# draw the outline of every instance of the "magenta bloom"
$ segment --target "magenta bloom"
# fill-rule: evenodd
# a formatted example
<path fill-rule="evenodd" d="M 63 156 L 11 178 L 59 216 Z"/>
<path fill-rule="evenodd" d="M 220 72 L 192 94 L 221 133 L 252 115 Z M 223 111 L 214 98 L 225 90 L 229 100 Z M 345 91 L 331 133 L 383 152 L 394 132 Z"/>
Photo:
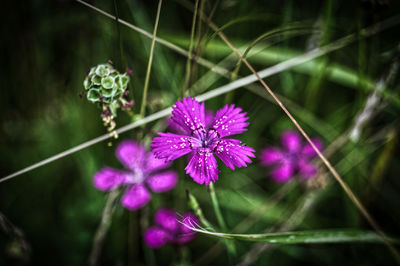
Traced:
<path fill-rule="evenodd" d="M 197 218 L 191 213 L 186 213 L 178 221 L 178 217 L 174 211 L 168 209 L 162 208 L 157 211 L 155 218 L 156 225 L 149 228 L 145 231 L 144 238 L 145 242 L 152 248 L 158 248 L 166 244 L 173 244 L 182 245 L 192 241 L 195 237 L 196 233 L 187 227 L 187 226 L 191 227 L 196 226 L 199 222 Z"/>
<path fill-rule="evenodd" d="M 116 156 L 127 170 L 120 170 L 109 167 L 103 168 L 94 175 L 94 186 L 100 190 L 105 191 L 109 191 L 121 186 L 126 186 L 127 189 L 121 200 L 122 205 L 129 210 L 135 210 L 144 206 L 151 199 L 151 195 L 148 189 L 158 193 L 170 190 L 177 184 L 177 174 L 173 171 L 164 171 L 170 164 L 158 159 L 151 153 L 146 151 L 145 147 L 134 141 L 128 140 L 120 143 L 116 150 Z"/>
<path fill-rule="evenodd" d="M 242 108 L 237 108 L 233 105 L 226 105 L 218 111 L 212 121 L 207 123 L 205 112 L 204 103 L 200 103 L 193 98 L 187 97 L 181 101 L 177 101 L 172 113 L 171 122 L 175 127 L 180 127 L 182 134 L 166 133 L 159 133 L 159 137 L 154 138 L 152 144 L 153 151 L 157 158 L 169 161 L 174 160 L 186 154 L 189 154 L 189 162 L 185 170 L 197 183 L 207 185 L 211 182 L 215 182 L 218 178 L 217 162 L 214 154 L 218 156 L 232 171 L 235 167 L 246 167 L 251 161 L 249 157 L 254 157 L 254 149 L 240 144 L 241 140 L 226 138 L 231 135 L 243 133 L 248 125 L 246 113 L 242 112 Z"/>
<path fill-rule="evenodd" d="M 274 147 L 268 147 L 263 150 L 261 154 L 261 164 L 268 166 L 274 166 L 274 169 L 271 174 L 274 180 L 278 182 L 287 182 L 293 177 L 298 174 L 301 178 L 306 179 L 314 177 L 318 171 L 315 165 L 310 161 L 317 155 L 315 151 L 309 143 L 303 143 L 300 134 L 294 131 L 286 131 L 282 134 L 281 139 L 283 148 L 281 149 Z M 322 142 L 318 139 L 312 139 L 315 146 L 320 150 L 322 149 Z"/>

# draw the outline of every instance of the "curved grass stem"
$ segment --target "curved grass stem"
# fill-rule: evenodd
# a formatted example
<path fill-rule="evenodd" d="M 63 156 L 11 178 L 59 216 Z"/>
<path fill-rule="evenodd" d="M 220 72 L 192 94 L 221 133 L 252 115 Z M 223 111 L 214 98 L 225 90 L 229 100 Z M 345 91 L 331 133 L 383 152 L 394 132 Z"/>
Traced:
<path fill-rule="evenodd" d="M 112 221 L 112 217 L 115 209 L 117 200 L 121 190 L 115 189 L 109 193 L 102 215 L 101 220 L 94 237 L 93 242 L 92 248 L 89 259 L 89 265 L 94 266 L 99 265 L 100 256 L 106 235 L 110 227 Z"/>
<path fill-rule="evenodd" d="M 213 183 L 210 183 L 209 188 L 210 195 L 214 211 L 218 221 L 219 225 L 223 232 L 228 232 L 228 228 L 227 227 L 221 211 L 219 203 L 216 195 L 215 188 Z M 229 259 L 232 265 L 234 263 L 234 259 L 236 256 L 236 248 L 234 242 L 230 240 L 225 239 L 224 242 L 227 248 Z"/>
<path fill-rule="evenodd" d="M 152 40 L 149 58 L 147 68 L 146 74 L 143 91 L 142 101 L 140 111 L 140 117 L 143 117 L 145 113 L 145 109 L 147 100 L 147 95 L 149 82 L 153 57 L 155 44 L 156 40 L 156 37 L 158 26 L 160 14 L 162 2 L 162 0 L 159 0 L 157 11 L 157 13 L 153 31 Z"/>
<path fill-rule="evenodd" d="M 184 84 L 182 92 L 182 96 L 185 96 L 186 91 L 189 86 L 191 74 L 191 67 L 193 55 L 192 54 L 193 47 L 194 43 L 194 39 L 196 24 L 197 15 L 198 11 L 199 0 L 196 0 L 195 3 L 193 16 L 191 32 L 190 39 L 188 54 L 186 65 L 186 71 Z"/>
<path fill-rule="evenodd" d="M 213 183 L 210 183 L 209 188 L 210 195 L 214 211 L 218 221 L 220 228 L 225 232 L 227 232 L 227 227 L 221 211 L 220 208 L 220 206 L 216 195 L 215 188 Z"/>

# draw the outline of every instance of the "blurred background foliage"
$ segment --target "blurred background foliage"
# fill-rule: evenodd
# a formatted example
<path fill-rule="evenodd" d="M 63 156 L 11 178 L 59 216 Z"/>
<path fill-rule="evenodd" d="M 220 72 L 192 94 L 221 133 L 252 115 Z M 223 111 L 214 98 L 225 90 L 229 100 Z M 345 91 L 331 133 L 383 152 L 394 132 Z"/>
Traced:
<path fill-rule="evenodd" d="M 268 77 L 265 81 L 282 99 L 308 133 L 324 140 L 328 157 L 386 232 L 399 237 L 400 208 L 400 192 L 398 138 L 400 101 L 397 68 L 399 53 L 399 25 L 395 26 L 367 38 L 362 38 L 363 28 L 400 14 L 400 2 L 392 0 L 337 1 L 221 0 L 217 2 L 203 0 L 203 11 L 209 15 L 216 3 L 213 20 L 236 46 L 244 50 L 255 40 L 267 32 L 278 30 L 273 34 L 268 34 L 249 51 L 248 60 L 257 69 L 263 69 L 353 33 L 357 38 L 352 44 L 313 61 Z M 127 67 L 133 70 L 129 89 L 135 102 L 134 113 L 139 112 L 151 40 L 76 2 L 67 0 L 47 1 L 7 1 L 3 3 L 1 54 L 2 59 L 0 128 L 2 153 L 0 157 L 1 177 L 105 133 L 100 117 L 100 109 L 79 96 L 87 69 L 111 59 L 122 73 Z M 105 165 L 121 168 L 113 153 L 119 140 L 143 136 L 148 142 L 159 129 L 164 130 L 165 121 L 158 121 L 123 134 L 110 146 L 103 142 L 11 180 L 0 184 L 0 212 L 22 231 L 30 248 L 29 259 L 15 236 L 4 231 L 0 232 L 0 265 L 87 265 L 93 240 L 107 196 L 92 186 L 92 175 Z M 225 247 L 219 240 L 201 235 L 186 248 L 166 247 L 153 252 L 143 245 L 142 234 L 146 223 L 152 223 L 152 215 L 159 206 L 172 207 L 181 213 L 188 209 L 186 189 L 197 198 L 206 217 L 218 228 L 207 188 L 193 182 L 184 172 L 185 159 L 179 159 L 172 165 L 180 174 L 179 184 L 175 191 L 154 195 L 152 203 L 143 210 L 131 213 L 118 205 L 101 254 L 102 265 L 185 265 L 220 265 L 224 263 L 266 265 L 388 265 L 395 262 L 385 246 L 368 244 L 292 245 L 269 246 L 236 241 L 237 256 L 229 261 Z M 256 159 L 246 168 L 233 171 L 220 164 L 221 174 L 215 186 L 227 227 L 235 232 L 256 233 L 280 230 L 339 228 L 370 228 L 340 187 L 322 167 L 320 176 L 311 183 L 292 182 L 286 185 L 274 184 Z M 206 101 L 206 108 L 217 110 L 224 103 L 234 103 L 247 111 L 251 121 L 248 131 L 240 137 L 245 143 L 259 151 L 267 145 L 276 145 L 282 130 L 293 127 L 290 121 L 256 83 L 249 87 Z M 173 104 L 181 95 L 185 80 L 186 58 L 156 43 L 149 88 L 147 115 Z M 188 50 L 193 13 L 190 9 L 194 1 L 163 1 L 158 36 Z M 122 0 L 97 0 L 89 3 L 113 15 L 117 9 L 118 17 L 152 33 L 158 1 Z M 231 71 L 235 70 L 237 59 L 232 52 L 203 22 L 197 30 L 203 41 L 193 49 L 202 57 Z M 188 92 L 193 96 L 229 83 L 236 77 L 222 77 L 199 65 L 193 63 Z M 347 136 L 382 79 L 384 88 L 374 93 L 378 98 L 370 119 L 362 128 L 360 137 L 353 141 Z M 121 111 L 116 119 L 118 127 L 131 122 L 132 118 Z M 242 65 L 237 73 L 240 78 L 251 73 Z M 296 30 L 288 30 L 292 24 L 298 26 Z"/>

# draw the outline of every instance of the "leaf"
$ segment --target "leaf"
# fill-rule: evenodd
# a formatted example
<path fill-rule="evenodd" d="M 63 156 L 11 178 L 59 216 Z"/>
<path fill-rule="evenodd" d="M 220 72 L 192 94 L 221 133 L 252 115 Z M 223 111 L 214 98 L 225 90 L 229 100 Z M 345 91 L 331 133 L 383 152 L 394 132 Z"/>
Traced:
<path fill-rule="evenodd" d="M 259 242 L 278 244 L 315 244 L 338 243 L 352 243 L 356 242 L 363 243 L 373 243 L 384 244 L 383 239 L 375 233 L 371 231 L 366 231 L 355 229 L 339 229 L 317 230 L 290 232 L 277 233 L 255 234 L 231 234 L 215 232 L 211 232 L 194 226 L 189 228 L 197 232 L 220 238 Z M 396 243 L 400 242 L 397 240 L 389 239 Z"/>

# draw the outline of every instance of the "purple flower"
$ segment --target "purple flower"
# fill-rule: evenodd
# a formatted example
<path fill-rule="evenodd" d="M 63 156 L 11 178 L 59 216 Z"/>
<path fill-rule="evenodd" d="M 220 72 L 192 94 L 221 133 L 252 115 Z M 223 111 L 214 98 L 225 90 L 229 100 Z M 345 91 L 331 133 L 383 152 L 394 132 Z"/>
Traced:
<path fill-rule="evenodd" d="M 311 161 L 317 154 L 309 143 L 303 143 L 300 136 L 297 132 L 288 130 L 282 134 L 281 138 L 283 149 L 281 149 L 274 147 L 268 147 L 263 150 L 261 154 L 261 163 L 266 166 L 274 166 L 274 169 L 271 174 L 274 180 L 278 182 L 287 182 L 294 176 L 297 174 L 304 179 L 308 179 L 314 177 L 318 171 L 315 165 Z M 312 141 L 316 147 L 320 150 L 322 149 L 322 142 L 318 139 L 312 139 Z"/>
<path fill-rule="evenodd" d="M 192 241 L 195 237 L 195 232 L 188 228 L 188 226 L 191 227 L 196 226 L 199 222 L 197 218 L 191 213 L 187 213 L 182 216 L 181 221 L 178 220 L 178 217 L 174 211 L 164 208 L 157 210 L 155 217 L 156 225 L 149 228 L 145 231 L 144 235 L 144 239 L 147 244 L 152 248 L 158 248 L 166 244 L 173 244 L 182 245 Z"/>
<path fill-rule="evenodd" d="M 94 186 L 100 190 L 105 191 L 109 191 L 121 186 L 127 186 L 126 193 L 122 196 L 121 202 L 124 207 L 130 210 L 135 210 L 144 206 L 151 199 L 151 195 L 148 190 L 149 188 L 154 192 L 158 193 L 170 190 L 175 187 L 178 177 L 174 171 L 160 171 L 167 168 L 170 164 L 158 159 L 151 153 L 146 151 L 145 147 L 134 141 L 128 140 L 120 143 L 116 150 L 116 156 L 127 170 L 120 170 L 109 167 L 103 168 L 94 175 Z"/>
<path fill-rule="evenodd" d="M 242 108 L 237 108 L 233 105 L 226 105 L 218 111 L 213 119 L 208 124 L 207 121 L 204 103 L 200 103 L 193 98 L 187 97 L 181 101 L 177 101 L 172 113 L 171 122 L 174 128 L 180 127 L 182 134 L 166 133 L 159 133 L 159 137 L 154 138 L 152 144 L 153 151 L 157 158 L 169 161 L 174 160 L 186 154 L 189 154 L 189 162 L 185 170 L 197 183 L 207 185 L 211 182 L 215 182 L 218 178 L 217 162 L 214 154 L 218 156 L 232 171 L 235 167 L 246 167 L 251 161 L 249 157 L 254 157 L 254 149 L 243 145 L 240 145 L 241 141 L 236 139 L 224 138 L 231 135 L 239 134 L 245 131 L 248 125 L 246 113 L 242 112 Z"/>

